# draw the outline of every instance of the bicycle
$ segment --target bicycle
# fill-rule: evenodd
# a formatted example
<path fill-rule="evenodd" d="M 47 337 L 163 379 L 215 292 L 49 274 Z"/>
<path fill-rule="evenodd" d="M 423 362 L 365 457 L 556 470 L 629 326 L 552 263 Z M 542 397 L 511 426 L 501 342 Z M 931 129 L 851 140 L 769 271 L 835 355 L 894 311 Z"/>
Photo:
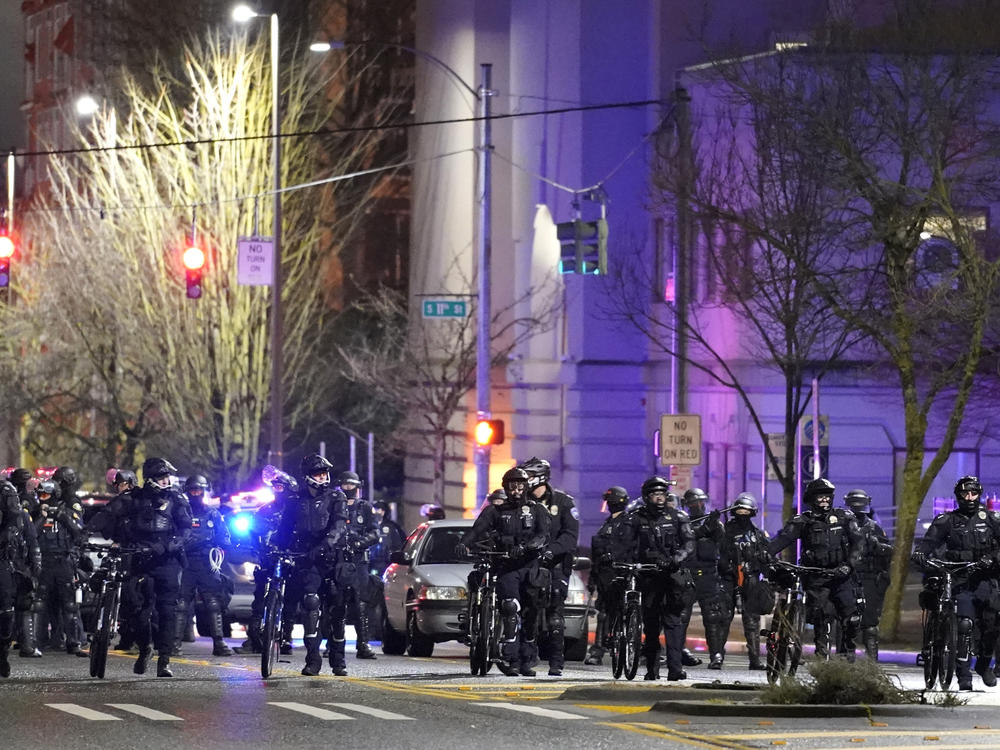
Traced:
<path fill-rule="evenodd" d="M 976 567 L 978 562 L 954 562 L 928 558 L 924 566 L 940 574 L 928 578 L 924 584 L 937 598 L 931 607 L 922 607 L 923 642 L 922 649 L 925 688 L 932 691 L 936 682 L 940 681 L 941 689 L 945 691 L 949 688 L 955 673 L 957 657 L 957 601 L 952 593 L 953 575 Z M 921 596 L 922 604 L 928 603 Z"/>
<path fill-rule="evenodd" d="M 494 561 L 500 559 L 509 559 L 509 553 L 484 550 L 472 552 L 476 559 L 473 570 L 480 574 L 480 581 L 469 601 L 468 621 L 469 625 L 470 663 L 470 671 L 473 676 L 485 676 L 496 662 L 500 660 L 500 639 L 502 631 L 502 619 L 496 596 L 497 575 L 494 569 Z"/>
<path fill-rule="evenodd" d="M 622 596 L 619 605 L 611 615 L 608 627 L 608 636 L 607 647 L 610 652 L 613 678 L 618 679 L 624 674 L 625 678 L 630 681 L 634 679 L 637 673 L 641 657 L 643 626 L 641 606 L 641 596 L 637 586 L 638 573 L 643 572 L 654 571 L 658 569 L 655 564 L 632 563 L 616 563 L 612 564 L 613 569 L 624 571 L 624 575 L 617 579 L 623 582 Z"/>
<path fill-rule="evenodd" d="M 831 576 L 832 570 L 825 568 L 803 566 L 779 560 L 771 564 L 767 574 L 768 580 L 780 589 L 777 602 L 769 628 L 760 632 L 766 639 L 766 674 L 769 683 L 774 684 L 783 676 L 793 676 L 800 662 L 803 649 L 802 638 L 806 612 L 805 591 L 802 584 L 802 575 Z"/>
<path fill-rule="evenodd" d="M 105 678 L 107 656 L 111 641 L 117 631 L 122 586 L 127 577 L 128 566 L 127 561 L 140 550 L 92 544 L 85 544 L 82 548 L 87 551 L 93 551 L 102 559 L 101 566 L 90 579 L 90 585 L 96 594 L 97 609 L 96 624 L 89 650 L 89 672 L 91 677 Z"/>
<path fill-rule="evenodd" d="M 304 554 L 272 549 L 266 555 L 271 562 L 270 571 L 265 582 L 261 623 L 261 678 L 269 679 L 279 658 L 282 636 L 282 620 L 285 601 L 285 593 L 287 582 L 294 568 L 295 560 L 304 556 Z"/>

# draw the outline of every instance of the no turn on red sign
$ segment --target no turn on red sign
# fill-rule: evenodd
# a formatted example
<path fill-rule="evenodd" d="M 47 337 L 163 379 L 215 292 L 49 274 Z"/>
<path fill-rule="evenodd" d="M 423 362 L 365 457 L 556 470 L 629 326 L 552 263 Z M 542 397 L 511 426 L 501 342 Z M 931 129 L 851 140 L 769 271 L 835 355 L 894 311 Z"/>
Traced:
<path fill-rule="evenodd" d="M 660 422 L 660 461 L 662 465 L 694 466 L 700 464 L 702 460 L 701 453 L 702 448 L 701 435 L 701 415 L 689 414 L 677 414 L 675 415 L 661 415 Z"/>

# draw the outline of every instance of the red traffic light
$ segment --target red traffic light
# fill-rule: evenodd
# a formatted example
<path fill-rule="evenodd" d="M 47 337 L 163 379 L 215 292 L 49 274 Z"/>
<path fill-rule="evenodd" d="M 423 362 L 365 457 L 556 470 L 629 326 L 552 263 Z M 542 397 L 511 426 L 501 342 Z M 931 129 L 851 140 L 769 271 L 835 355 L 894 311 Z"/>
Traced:
<path fill-rule="evenodd" d="M 489 420 L 479 420 L 475 426 L 474 435 L 476 443 L 481 446 L 492 445 L 497 445 L 503 443 L 505 438 L 504 424 L 503 420 L 495 419 Z"/>
<path fill-rule="evenodd" d="M 0 235 L 0 258 L 8 259 L 12 257 L 15 251 L 15 244 L 11 237 L 5 234 Z"/>
<path fill-rule="evenodd" d="M 190 246 L 183 252 L 182 260 L 185 267 L 190 270 L 196 270 L 201 269 L 204 265 L 206 260 L 204 251 L 200 248 L 196 246 Z"/>

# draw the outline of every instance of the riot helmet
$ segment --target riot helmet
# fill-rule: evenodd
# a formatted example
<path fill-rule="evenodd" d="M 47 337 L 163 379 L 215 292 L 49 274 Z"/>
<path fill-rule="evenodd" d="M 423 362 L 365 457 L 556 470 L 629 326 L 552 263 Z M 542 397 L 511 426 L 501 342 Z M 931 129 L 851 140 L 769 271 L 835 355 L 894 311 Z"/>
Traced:
<path fill-rule="evenodd" d="M 604 492 L 603 497 L 604 503 L 608 513 L 615 514 L 625 510 L 630 500 L 627 490 L 620 486 L 611 486 Z"/>
<path fill-rule="evenodd" d="M 298 487 L 297 479 L 271 465 L 266 465 L 262 471 L 262 481 L 269 486 L 270 486 L 276 499 L 286 498 L 297 491 Z"/>
<path fill-rule="evenodd" d="M 357 473 L 348 470 L 343 472 L 339 476 L 338 481 L 341 491 L 350 499 L 357 499 L 360 495 L 361 480 Z"/>
<path fill-rule="evenodd" d="M 645 481 L 641 488 L 641 494 L 644 502 L 647 508 L 651 508 L 663 512 L 666 508 L 667 496 L 672 485 L 672 481 L 659 476 L 653 476 Z"/>
<path fill-rule="evenodd" d="M 746 492 L 741 492 L 736 498 L 733 503 L 733 515 L 739 517 L 752 517 L 756 515 L 758 511 L 758 507 L 756 499 L 753 494 Z"/>
<path fill-rule="evenodd" d="M 672 491 L 667 493 L 666 506 L 667 508 L 675 510 L 679 508 L 681 497 Z"/>
<path fill-rule="evenodd" d="M 844 503 L 850 510 L 856 514 L 865 514 L 870 510 L 871 497 L 864 489 L 852 489 L 844 495 Z"/>
<path fill-rule="evenodd" d="M 444 508 L 435 504 L 429 504 L 422 507 L 424 517 L 429 521 L 443 520 L 447 517 Z"/>
<path fill-rule="evenodd" d="M 60 487 L 53 481 L 49 479 L 39 482 L 35 490 L 35 496 L 39 503 L 45 505 L 55 505 L 60 500 Z"/>
<path fill-rule="evenodd" d="M 300 464 L 300 472 L 310 489 L 318 491 L 326 487 L 330 484 L 331 471 L 333 467 L 331 463 L 323 456 L 317 453 L 305 455 Z"/>
<path fill-rule="evenodd" d="M 145 488 L 158 492 L 169 489 L 177 470 L 170 462 L 163 458 L 159 457 L 150 457 L 145 460 L 142 467 Z"/>
<path fill-rule="evenodd" d="M 835 485 L 826 478 L 818 478 L 811 481 L 806 485 L 804 495 L 804 501 L 813 511 L 820 512 L 826 512 L 832 509 L 833 498 L 835 489 Z"/>
<path fill-rule="evenodd" d="M 517 466 L 527 473 L 528 490 L 533 490 L 542 485 L 548 485 L 550 481 L 551 471 L 551 465 L 547 460 L 536 457 L 532 457 Z"/>
<path fill-rule="evenodd" d="M 78 477 L 75 469 L 69 466 L 59 466 L 51 476 L 52 481 L 59 485 L 63 496 L 67 499 L 76 492 L 79 485 Z"/>
<path fill-rule="evenodd" d="M 961 477 L 956 484 L 954 489 L 958 507 L 962 511 L 966 513 L 971 513 L 976 511 L 979 507 L 983 488 L 981 483 L 977 477 L 969 475 Z"/>
<path fill-rule="evenodd" d="M 202 475 L 195 474 L 188 477 L 184 484 L 184 490 L 192 506 L 197 510 L 203 506 L 207 494 L 210 486 L 207 478 Z"/>
<path fill-rule="evenodd" d="M 135 472 L 128 470 L 116 470 L 113 479 L 112 484 L 117 493 L 120 494 L 136 487 L 138 483 Z"/>
<path fill-rule="evenodd" d="M 496 506 L 502 506 L 507 501 L 508 497 L 504 489 L 497 489 L 488 494 L 487 500 L 488 504 Z"/>
<path fill-rule="evenodd" d="M 10 483 L 14 485 L 18 492 L 22 493 L 26 492 L 27 483 L 33 476 L 31 472 L 24 468 L 19 467 L 12 470 L 7 478 Z"/>
<path fill-rule="evenodd" d="M 520 467 L 515 467 L 510 469 L 503 475 L 501 484 L 506 497 L 514 503 L 519 503 L 523 501 L 530 483 L 530 477 L 528 472 Z"/>
<path fill-rule="evenodd" d="M 682 505 L 691 515 L 703 515 L 706 511 L 709 498 L 707 494 L 703 489 L 696 487 L 692 487 L 684 492 L 682 499 Z"/>

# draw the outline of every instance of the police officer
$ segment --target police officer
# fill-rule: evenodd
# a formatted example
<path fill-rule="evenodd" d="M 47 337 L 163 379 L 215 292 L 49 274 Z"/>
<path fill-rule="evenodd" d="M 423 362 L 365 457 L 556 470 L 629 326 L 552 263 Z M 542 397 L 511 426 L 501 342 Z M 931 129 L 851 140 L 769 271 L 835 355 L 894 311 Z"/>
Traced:
<path fill-rule="evenodd" d="M 40 658 L 43 654 L 38 647 L 37 636 L 44 621 L 37 617 L 33 609 L 38 588 L 38 581 L 41 569 L 41 560 L 37 542 L 37 534 L 34 521 L 37 517 L 39 506 L 37 495 L 39 480 L 26 470 L 18 468 L 13 470 L 10 475 L 10 480 L 17 490 L 24 517 L 24 530 L 29 547 L 37 557 L 34 564 L 18 568 L 15 577 L 17 588 L 17 595 L 15 603 L 16 617 L 16 630 L 19 657 L 28 658 Z"/>
<path fill-rule="evenodd" d="M 852 489 L 844 496 L 844 503 L 854 514 L 864 539 L 862 556 L 854 571 L 863 588 L 864 604 L 861 621 L 862 637 L 867 659 L 878 661 L 879 645 L 879 623 L 882 612 L 885 594 L 889 584 L 889 571 L 893 548 L 881 526 L 874 520 L 870 496 L 864 489 Z"/>
<path fill-rule="evenodd" d="M 591 546 L 593 561 L 588 586 L 597 591 L 597 630 L 594 641 L 584 662 L 588 665 L 602 665 L 609 625 L 621 603 L 623 595 L 620 572 L 614 569 L 613 563 L 629 563 L 633 561 L 635 550 L 634 525 L 625 510 L 630 500 L 627 491 L 622 486 L 611 486 L 603 493 L 603 501 L 609 515 L 592 539 Z"/>
<path fill-rule="evenodd" d="M 356 629 L 356 658 L 373 660 L 377 658 L 368 643 L 370 630 L 368 606 L 379 589 L 371 580 L 368 562 L 368 549 L 378 542 L 378 530 L 371 507 L 361 496 L 361 480 L 354 471 L 343 471 L 338 478 L 340 489 L 346 498 L 347 508 L 346 533 L 341 562 L 337 572 L 338 586 L 342 589 Z"/>
<path fill-rule="evenodd" d="M 828 574 L 804 576 L 803 584 L 812 605 L 807 615 L 814 628 L 816 657 L 828 658 L 830 647 L 830 617 L 831 611 L 838 617 L 846 659 L 853 662 L 856 641 L 861 619 L 855 580 L 853 572 L 862 554 L 864 540 L 852 511 L 832 508 L 835 485 L 825 478 L 817 478 L 805 485 L 804 500 L 809 509 L 790 519 L 769 545 L 769 553 L 774 557 L 797 540 L 801 540 L 801 565 L 825 568 Z"/>
<path fill-rule="evenodd" d="M 175 646 L 178 651 L 185 631 L 190 624 L 192 613 L 196 613 L 198 622 L 206 625 L 213 642 L 213 656 L 231 656 L 233 652 L 223 639 L 224 629 L 223 619 L 226 599 L 226 585 L 221 572 L 222 557 L 231 545 L 230 533 L 219 511 L 204 504 L 210 486 L 206 476 L 195 474 L 185 479 L 184 488 L 191 510 L 191 530 L 184 547 L 186 560 L 181 579 L 181 594 L 177 606 L 177 630 L 175 636 Z"/>
<path fill-rule="evenodd" d="M 686 513 L 666 506 L 671 481 L 655 475 L 644 482 L 641 489 L 644 505 L 632 514 L 635 529 L 637 562 L 656 564 L 658 571 L 644 572 L 639 581 L 642 597 L 644 636 L 644 652 L 647 670 L 644 680 L 659 680 L 659 641 L 661 628 L 665 634 L 668 679 L 674 681 L 686 678 L 681 662 L 681 651 L 684 633 L 681 616 L 684 608 L 685 588 L 691 579 L 682 566 L 694 551 L 694 535 Z"/>
<path fill-rule="evenodd" d="M 134 579 L 129 579 L 122 587 L 119 615 L 120 622 L 119 641 L 114 649 L 122 651 L 135 651 L 135 635 L 133 631 L 133 627 L 137 620 L 141 604 Z M 116 496 L 137 488 L 138 482 L 135 472 L 129 470 L 115 469 L 111 484 Z"/>
<path fill-rule="evenodd" d="M 389 558 L 392 553 L 402 548 L 406 538 L 405 532 L 388 514 L 389 504 L 383 500 L 372 502 L 372 511 L 379 537 L 378 542 L 373 547 L 369 548 L 371 568 L 380 576 L 389 565 Z"/>
<path fill-rule="evenodd" d="M 26 574 L 31 568 L 37 568 L 40 564 L 40 555 L 37 546 L 32 547 L 26 529 L 32 524 L 22 507 L 16 488 L 6 480 L 0 480 L 0 677 L 10 677 L 10 667 L 8 656 L 14 634 L 15 616 L 15 601 L 18 591 L 17 576 Z"/>
<path fill-rule="evenodd" d="M 344 594 L 334 577 L 344 540 L 347 516 L 346 497 L 331 484 L 332 464 L 318 453 L 304 456 L 300 464 L 300 470 L 306 490 L 293 496 L 283 511 L 278 529 L 271 539 L 280 548 L 305 554 L 305 558 L 297 562 L 287 590 L 289 602 L 298 602 L 304 630 L 305 662 L 302 674 L 306 676 L 318 676 L 322 665 L 320 646 L 322 640 L 321 623 L 328 626 L 329 662 L 334 674 L 340 676 L 346 675 L 344 624 L 345 610 Z"/>
<path fill-rule="evenodd" d="M 296 502 L 299 486 L 295 478 L 271 465 L 266 465 L 262 472 L 262 481 L 272 489 L 273 500 L 257 509 L 250 520 L 245 547 L 241 551 L 258 564 L 253 573 L 254 591 L 251 607 L 251 616 L 246 640 L 241 647 L 257 654 L 262 651 L 261 634 L 266 584 L 271 572 L 268 554 L 272 536 L 277 532 L 283 514 L 288 507 Z M 291 641 L 283 639 L 280 649 L 282 654 L 290 654 L 292 650 Z M 295 622 L 291 606 L 283 618 L 283 624 Z"/>
<path fill-rule="evenodd" d="M 978 628 L 980 635 L 976 668 L 986 686 L 994 687 L 998 679 L 988 667 L 996 639 L 996 613 L 992 604 L 997 592 L 996 570 L 998 553 L 1000 549 L 1000 514 L 985 510 L 980 504 L 983 488 L 977 477 L 964 475 L 954 486 L 958 508 L 938 515 L 933 521 L 911 557 L 918 566 L 925 567 L 929 559 L 940 557 L 947 561 L 977 563 L 972 570 L 954 576 L 952 592 L 957 601 L 958 629 L 956 668 L 960 690 L 972 690 L 972 673 L 970 666 L 974 630 Z"/>
<path fill-rule="evenodd" d="M 82 509 L 74 494 L 61 498 L 62 488 L 50 479 L 39 483 L 37 492 L 39 511 L 35 526 L 42 558 L 42 566 L 32 610 L 34 623 L 38 623 L 45 612 L 49 613 L 54 642 L 59 628 L 64 633 L 66 653 L 82 656 L 89 656 L 80 649 L 79 636 L 81 629 L 76 591 L 78 546 L 83 534 Z M 73 486 L 64 484 L 69 490 Z"/>
<path fill-rule="evenodd" d="M 528 473 L 516 466 L 503 474 L 502 485 L 507 498 L 502 504 L 488 504 L 481 512 L 455 549 L 456 556 L 463 558 L 469 555 L 471 546 L 483 540 L 493 538 L 499 551 L 508 553 L 509 558 L 501 558 L 495 563 L 498 569 L 497 592 L 503 624 L 502 663 L 498 665 L 505 675 L 535 676 L 533 666 L 537 661 L 538 591 L 540 585 L 549 586 L 548 581 L 539 577 L 539 556 L 546 547 L 549 519 L 544 506 L 533 501 L 528 492 Z"/>
<path fill-rule="evenodd" d="M 133 557 L 129 577 L 138 586 L 139 606 L 132 629 L 140 652 L 132 670 L 137 674 L 144 674 L 148 666 L 153 638 L 152 616 L 155 606 L 157 623 L 155 647 L 158 653 L 157 677 L 173 677 L 169 662 L 173 650 L 177 603 L 180 593 L 180 581 L 185 543 L 191 531 L 191 509 L 185 496 L 174 487 L 175 467 L 163 457 L 149 457 L 142 465 L 143 485 L 113 498 L 106 511 L 111 520 L 106 532 L 117 543 L 136 547 L 142 551 Z"/>
<path fill-rule="evenodd" d="M 723 590 L 719 570 L 723 530 L 718 509 L 708 512 L 707 507 L 709 500 L 704 490 L 695 487 L 685 491 L 681 503 L 690 518 L 695 537 L 695 550 L 685 563 L 695 583 L 694 600 L 698 602 L 702 617 L 710 660 L 709 669 L 718 670 L 722 669 L 725 653 L 726 632 L 725 625 L 732 618 L 729 612 L 728 598 Z M 692 614 L 694 601 L 686 606 L 682 616 L 685 638 Z"/>
<path fill-rule="evenodd" d="M 564 665 L 564 638 L 565 624 L 564 609 L 579 537 L 579 514 L 573 498 L 565 492 L 551 487 L 550 482 L 551 467 L 547 460 L 533 457 L 518 466 L 528 474 L 528 487 L 533 500 L 543 505 L 550 513 L 547 545 L 541 556 L 541 563 L 551 570 L 551 586 L 544 614 L 545 636 L 545 649 L 549 666 L 548 675 L 561 676 Z"/>
<path fill-rule="evenodd" d="M 758 511 L 756 498 L 750 492 L 741 492 L 732 504 L 731 516 L 724 526 L 721 565 L 723 586 L 729 602 L 728 615 L 724 630 L 727 638 L 736 608 L 740 610 L 744 634 L 749 656 L 749 670 L 764 670 L 759 651 L 760 627 L 761 615 L 769 614 L 773 608 L 773 596 L 767 583 L 760 578 L 771 560 L 768 550 L 770 539 L 766 531 L 756 526 L 752 520 Z"/>

